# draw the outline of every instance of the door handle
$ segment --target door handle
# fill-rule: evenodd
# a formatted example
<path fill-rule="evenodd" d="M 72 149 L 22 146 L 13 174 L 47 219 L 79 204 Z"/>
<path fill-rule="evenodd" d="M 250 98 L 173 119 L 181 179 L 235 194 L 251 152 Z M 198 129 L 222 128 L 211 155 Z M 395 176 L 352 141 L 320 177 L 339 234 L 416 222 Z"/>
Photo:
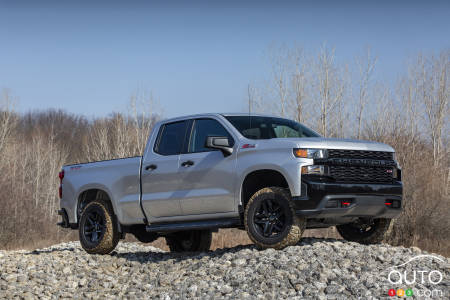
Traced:
<path fill-rule="evenodd" d="M 147 166 L 146 165 L 145 170 L 149 171 L 147 170 L 151 170 L 151 171 L 156 169 L 157 167 L 157 165 L 153 164 Z"/>
<path fill-rule="evenodd" d="M 189 167 L 195 164 L 194 163 L 194 162 L 190 160 L 189 160 L 187 161 L 186 161 L 182 163 L 181 162 L 181 166 L 185 167 Z"/>

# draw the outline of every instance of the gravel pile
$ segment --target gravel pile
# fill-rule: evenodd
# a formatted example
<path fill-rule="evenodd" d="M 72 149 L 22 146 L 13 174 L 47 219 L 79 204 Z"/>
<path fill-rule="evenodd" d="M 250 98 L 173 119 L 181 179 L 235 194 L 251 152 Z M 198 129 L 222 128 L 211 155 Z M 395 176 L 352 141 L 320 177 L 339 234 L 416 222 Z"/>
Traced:
<path fill-rule="evenodd" d="M 448 298 L 450 289 L 449 278 L 449 259 L 441 256 L 437 258 L 422 257 L 395 269 L 408 274 L 408 280 L 412 281 L 413 271 L 426 271 L 423 285 L 418 272 L 415 284 L 392 284 L 387 279 L 391 267 L 405 263 L 415 256 L 427 254 L 416 248 L 393 247 L 385 244 L 366 246 L 355 243 L 328 239 L 305 238 L 296 246 L 287 247 L 283 250 L 258 250 L 253 246 L 242 246 L 203 253 L 180 254 L 168 253 L 156 248 L 135 243 L 121 243 L 111 255 L 90 255 L 84 252 L 78 242 L 65 243 L 34 251 L 0 251 L 0 298 L 17 299 L 98 298 L 102 299 L 123 298 L 181 299 L 190 298 L 278 299 L 283 298 L 345 299 L 362 297 L 364 299 L 388 297 L 388 289 L 412 289 L 414 296 L 409 298 L 421 298 L 422 293 L 439 290 L 443 294 L 432 294 L 441 298 Z M 437 269 L 444 276 L 438 285 L 428 282 L 428 273 Z M 437 282 L 439 276 L 435 271 L 431 276 L 432 281 Z M 393 280 L 400 279 L 394 276 Z"/>

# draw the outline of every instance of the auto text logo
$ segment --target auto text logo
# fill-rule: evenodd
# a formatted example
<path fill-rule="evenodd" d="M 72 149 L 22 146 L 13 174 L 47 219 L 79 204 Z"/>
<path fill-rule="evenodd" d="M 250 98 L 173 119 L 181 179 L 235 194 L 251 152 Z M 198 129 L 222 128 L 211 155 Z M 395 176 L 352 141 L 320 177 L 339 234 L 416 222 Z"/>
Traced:
<path fill-rule="evenodd" d="M 388 296 L 407 297 L 415 296 L 421 298 L 443 298 L 447 296 L 443 294 L 449 291 L 444 291 L 438 286 L 442 281 L 446 280 L 444 269 L 448 267 L 448 263 L 443 259 L 439 257 L 431 255 L 419 255 L 414 257 L 402 264 L 388 268 L 387 280 L 394 288 L 390 288 L 387 292 Z M 428 269 L 418 266 L 412 266 L 411 263 L 422 260 L 433 260 L 439 267 L 439 269 Z"/>

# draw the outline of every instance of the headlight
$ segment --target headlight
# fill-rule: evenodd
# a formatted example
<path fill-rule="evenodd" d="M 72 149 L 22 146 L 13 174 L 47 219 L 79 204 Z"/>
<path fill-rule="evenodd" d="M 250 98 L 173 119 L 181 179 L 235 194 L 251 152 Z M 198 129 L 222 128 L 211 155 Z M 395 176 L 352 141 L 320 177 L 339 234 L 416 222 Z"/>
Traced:
<path fill-rule="evenodd" d="M 315 159 L 322 158 L 326 158 L 327 156 L 327 150 L 325 149 L 308 149 L 297 148 L 293 149 L 294 156 L 300 158 L 317 158 Z"/>

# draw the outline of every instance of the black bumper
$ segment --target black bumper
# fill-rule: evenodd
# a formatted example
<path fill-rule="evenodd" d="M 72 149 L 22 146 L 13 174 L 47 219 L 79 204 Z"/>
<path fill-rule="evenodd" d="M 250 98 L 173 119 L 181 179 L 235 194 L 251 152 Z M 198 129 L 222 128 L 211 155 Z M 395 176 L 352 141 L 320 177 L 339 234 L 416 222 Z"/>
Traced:
<path fill-rule="evenodd" d="M 400 214 L 402 209 L 402 194 L 403 188 L 401 182 L 397 181 L 391 184 L 345 183 L 338 183 L 309 180 L 302 180 L 302 197 L 293 197 L 294 206 L 297 215 L 312 218 L 358 217 L 394 218 Z"/>

